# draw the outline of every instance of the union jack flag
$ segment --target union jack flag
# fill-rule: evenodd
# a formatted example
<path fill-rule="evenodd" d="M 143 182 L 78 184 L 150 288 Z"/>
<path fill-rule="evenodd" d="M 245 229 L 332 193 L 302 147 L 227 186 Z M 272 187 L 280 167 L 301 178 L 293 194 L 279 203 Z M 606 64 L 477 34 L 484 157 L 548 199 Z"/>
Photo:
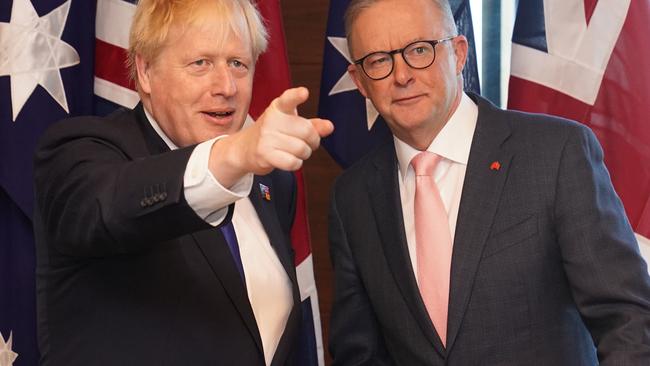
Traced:
<path fill-rule="evenodd" d="M 650 258 L 650 162 L 650 102 L 650 50 L 647 36 L 650 32 L 650 0 L 529 0 L 519 3 L 513 37 L 511 75 L 509 89 L 509 108 L 557 115 L 579 121 L 589 126 L 596 134 L 604 150 L 606 163 L 614 186 L 623 202 L 629 219 L 635 231 L 646 261 Z"/>

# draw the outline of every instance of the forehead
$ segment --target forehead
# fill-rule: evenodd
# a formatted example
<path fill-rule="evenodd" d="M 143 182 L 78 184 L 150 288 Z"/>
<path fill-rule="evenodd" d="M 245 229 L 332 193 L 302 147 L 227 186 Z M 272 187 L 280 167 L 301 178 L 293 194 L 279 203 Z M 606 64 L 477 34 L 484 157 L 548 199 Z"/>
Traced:
<path fill-rule="evenodd" d="M 440 11 L 430 0 L 386 0 L 377 2 L 359 13 L 352 25 L 350 40 L 354 57 L 359 57 L 369 52 L 399 48 L 416 40 L 439 38 L 444 34 Z"/>

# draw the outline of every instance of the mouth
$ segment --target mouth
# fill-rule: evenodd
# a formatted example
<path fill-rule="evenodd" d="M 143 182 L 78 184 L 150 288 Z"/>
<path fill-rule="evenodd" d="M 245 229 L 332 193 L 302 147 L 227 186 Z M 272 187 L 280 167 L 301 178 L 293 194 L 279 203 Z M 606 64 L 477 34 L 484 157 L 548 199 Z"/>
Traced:
<path fill-rule="evenodd" d="M 416 101 L 424 95 L 420 94 L 418 95 L 409 96 L 405 97 L 397 98 L 393 100 L 393 103 L 398 104 L 408 104 L 416 102 L 418 102 Z"/>
<path fill-rule="evenodd" d="M 223 111 L 203 111 L 202 113 L 210 117 L 217 119 L 221 119 L 230 117 L 234 114 L 234 110 L 225 110 Z"/>

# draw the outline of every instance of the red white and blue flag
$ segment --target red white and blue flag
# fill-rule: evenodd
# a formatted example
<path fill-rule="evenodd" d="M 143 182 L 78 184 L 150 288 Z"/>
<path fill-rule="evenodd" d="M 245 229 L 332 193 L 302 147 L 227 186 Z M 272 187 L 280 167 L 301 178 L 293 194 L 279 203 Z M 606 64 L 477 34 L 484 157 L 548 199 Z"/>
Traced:
<path fill-rule="evenodd" d="M 32 227 L 33 195 L 32 184 L 33 180 L 32 163 L 35 146 L 42 132 L 54 121 L 73 115 L 92 114 L 94 110 L 93 80 L 95 11 L 95 1 L 15 0 L 0 2 L 0 365 L 38 365 L 38 355 L 36 339 L 35 278 L 35 257 Z"/>
<path fill-rule="evenodd" d="M 513 37 L 511 75 L 509 89 L 509 108 L 557 115 L 579 121 L 587 125 L 594 131 L 603 147 L 607 166 L 615 188 L 623 202 L 629 219 L 636 233 L 646 261 L 650 260 L 650 124 L 650 49 L 648 39 L 650 32 L 650 0 L 529 0 L 519 3 Z"/>
<path fill-rule="evenodd" d="M 332 0 L 330 4 L 324 53 L 318 116 L 332 121 L 335 126 L 334 132 L 323 140 L 323 145 L 338 164 L 344 168 L 348 167 L 383 141 L 390 135 L 390 131 L 382 118 L 369 100 L 364 98 L 358 91 L 356 86 L 347 72 L 347 68 L 352 62 L 348 49 L 344 26 L 344 14 L 350 0 Z M 478 93 L 480 91 L 474 43 L 474 37 L 469 0 L 449 0 L 459 32 L 467 37 L 470 43 L 468 58 L 463 73 L 465 90 Z"/>
<path fill-rule="evenodd" d="M 32 157 L 38 138 L 51 123 L 70 116 L 108 113 L 120 106 L 133 107 L 140 101 L 125 67 L 128 34 L 135 7 L 135 0 L 107 0 L 85 1 L 57 0 L 15 0 L 0 2 L 0 365 L 12 365 L 38 365 L 35 317 L 34 243 L 32 231 L 33 190 Z M 296 356 L 300 365 L 323 365 L 324 361 L 318 300 L 314 278 L 302 172 L 297 172 L 298 188 L 298 205 L 292 233 L 304 317 L 300 348 Z M 261 114 L 267 105 L 291 85 L 279 1 L 275 0 L 259 0 L 258 5 L 267 23 L 271 37 L 268 51 L 258 61 L 254 84 L 262 86 L 254 89 L 250 113 L 254 118 Z"/>

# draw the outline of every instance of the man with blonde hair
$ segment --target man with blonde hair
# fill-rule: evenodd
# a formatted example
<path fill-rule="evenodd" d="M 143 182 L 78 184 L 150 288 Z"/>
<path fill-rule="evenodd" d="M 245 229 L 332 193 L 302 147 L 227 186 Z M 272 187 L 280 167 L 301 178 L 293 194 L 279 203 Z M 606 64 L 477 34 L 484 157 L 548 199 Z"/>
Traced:
<path fill-rule="evenodd" d="M 273 101 L 256 123 L 245 125 L 252 92 L 255 62 L 266 47 L 266 30 L 255 6 L 247 0 L 141 0 L 137 7 L 130 34 L 129 63 L 142 102 L 132 110 L 120 110 L 105 118 L 79 117 L 56 123 L 43 137 L 35 157 L 38 318 L 39 343 L 42 365 L 291 365 L 300 321 L 299 295 L 289 234 L 294 214 L 295 182 L 291 170 L 298 169 L 333 127 L 329 121 L 298 117 L 295 108 L 309 97 L 306 88 L 289 89 Z"/>
<path fill-rule="evenodd" d="M 363 95 L 370 99 L 384 119 L 394 136 L 340 176 L 333 189 L 330 217 L 331 256 L 335 271 L 335 289 L 330 328 L 330 347 L 334 365 L 406 365 L 410 366 L 525 365 L 581 366 L 602 365 L 650 365 L 650 278 L 627 218 L 604 165 L 602 150 L 592 132 L 583 125 L 555 117 L 501 110 L 480 96 L 462 91 L 462 73 L 469 46 L 464 36 L 457 34 L 447 0 L 351 0 L 346 19 L 350 54 L 354 63 L 347 68 Z"/>

